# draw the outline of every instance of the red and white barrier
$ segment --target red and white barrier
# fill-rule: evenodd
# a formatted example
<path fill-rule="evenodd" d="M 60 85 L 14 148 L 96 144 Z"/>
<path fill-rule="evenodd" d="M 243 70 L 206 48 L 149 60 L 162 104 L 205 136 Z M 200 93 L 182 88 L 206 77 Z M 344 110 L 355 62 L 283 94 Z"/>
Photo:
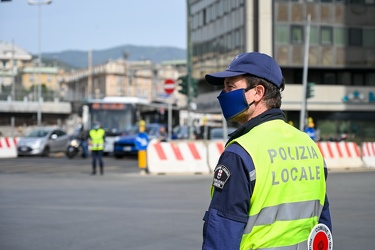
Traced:
<path fill-rule="evenodd" d="M 366 167 L 375 167 L 375 142 L 363 142 L 362 145 L 362 159 Z"/>
<path fill-rule="evenodd" d="M 213 172 L 221 155 L 224 150 L 225 145 L 225 141 L 220 140 L 214 141 L 183 141 L 161 142 L 154 140 L 149 143 L 147 150 L 147 164 L 149 172 L 158 174 L 179 173 L 206 173 Z M 341 168 L 359 168 L 364 166 L 371 167 L 375 167 L 375 143 L 363 143 L 362 155 L 358 145 L 353 142 L 316 142 L 326 162 L 328 169 Z"/>
<path fill-rule="evenodd" d="M 0 137 L 0 158 L 12 158 L 17 157 L 17 143 L 19 138 L 7 137 Z"/>
<path fill-rule="evenodd" d="M 212 171 L 213 172 L 223 151 L 224 151 L 225 145 L 226 142 L 224 141 L 219 140 L 217 141 L 211 141 L 207 142 L 208 158 L 208 164 L 210 171 Z"/>
<path fill-rule="evenodd" d="M 355 168 L 363 166 L 363 162 L 361 158 L 360 149 L 356 143 L 352 142 L 318 142 L 317 144 L 326 162 L 328 169 L 335 168 Z"/>
<path fill-rule="evenodd" d="M 210 173 L 207 163 L 207 148 L 203 142 L 191 141 L 180 141 L 164 142 L 160 142 L 156 140 L 152 140 L 149 144 L 147 148 L 147 160 L 148 172 L 157 174 L 178 173 Z"/>

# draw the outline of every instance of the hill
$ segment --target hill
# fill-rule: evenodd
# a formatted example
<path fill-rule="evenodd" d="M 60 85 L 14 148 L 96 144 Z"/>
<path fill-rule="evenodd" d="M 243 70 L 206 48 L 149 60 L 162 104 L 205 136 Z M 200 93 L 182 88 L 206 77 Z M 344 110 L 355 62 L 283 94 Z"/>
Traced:
<path fill-rule="evenodd" d="M 92 50 L 92 61 L 93 65 L 102 64 L 111 59 L 115 60 L 121 58 L 123 58 L 126 53 L 129 61 L 149 60 L 155 63 L 159 63 L 163 61 L 172 60 L 186 60 L 186 51 L 187 50 L 173 47 L 162 47 L 126 45 L 103 50 Z M 88 51 L 69 50 L 56 53 L 43 53 L 42 58 L 45 63 L 55 62 L 60 66 L 61 64 L 65 68 L 73 67 L 74 68 L 88 68 Z"/>

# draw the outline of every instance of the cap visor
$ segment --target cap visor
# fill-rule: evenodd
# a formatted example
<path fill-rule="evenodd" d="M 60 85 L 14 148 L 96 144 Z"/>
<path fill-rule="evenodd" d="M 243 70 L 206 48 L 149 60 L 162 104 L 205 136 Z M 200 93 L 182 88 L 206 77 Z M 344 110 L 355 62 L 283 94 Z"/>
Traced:
<path fill-rule="evenodd" d="M 245 74 L 246 73 L 240 72 L 234 72 L 228 71 L 224 71 L 222 72 L 218 72 L 210 74 L 206 74 L 205 78 L 207 82 L 213 85 L 223 85 L 224 83 L 224 79 L 230 77 L 232 77 Z"/>

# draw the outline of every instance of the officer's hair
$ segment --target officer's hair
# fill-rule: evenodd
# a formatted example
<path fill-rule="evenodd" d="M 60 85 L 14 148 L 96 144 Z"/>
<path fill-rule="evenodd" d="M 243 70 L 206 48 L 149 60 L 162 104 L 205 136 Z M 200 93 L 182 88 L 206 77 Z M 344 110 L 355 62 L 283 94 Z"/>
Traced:
<path fill-rule="evenodd" d="M 281 93 L 285 87 L 285 79 L 283 78 L 279 89 L 275 84 L 274 84 L 266 80 L 252 75 L 247 74 L 246 73 L 245 78 L 246 79 L 248 88 L 253 88 L 257 86 L 258 85 L 262 85 L 265 89 L 265 93 L 263 99 L 268 109 L 275 108 L 280 108 L 281 106 L 281 98 L 282 100 Z"/>

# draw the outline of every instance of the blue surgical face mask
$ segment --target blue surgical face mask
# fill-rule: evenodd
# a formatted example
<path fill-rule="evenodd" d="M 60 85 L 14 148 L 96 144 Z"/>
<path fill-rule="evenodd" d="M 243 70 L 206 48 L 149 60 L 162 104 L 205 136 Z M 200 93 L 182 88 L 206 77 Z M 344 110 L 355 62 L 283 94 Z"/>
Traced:
<path fill-rule="evenodd" d="M 254 102 L 254 101 L 249 104 L 248 103 L 245 96 L 245 92 L 246 92 L 252 88 L 245 88 L 247 89 L 242 89 L 234 90 L 229 92 L 225 92 L 224 89 L 217 98 L 218 98 L 223 114 L 226 120 L 229 120 L 233 118 L 239 114 L 247 110 Z"/>

